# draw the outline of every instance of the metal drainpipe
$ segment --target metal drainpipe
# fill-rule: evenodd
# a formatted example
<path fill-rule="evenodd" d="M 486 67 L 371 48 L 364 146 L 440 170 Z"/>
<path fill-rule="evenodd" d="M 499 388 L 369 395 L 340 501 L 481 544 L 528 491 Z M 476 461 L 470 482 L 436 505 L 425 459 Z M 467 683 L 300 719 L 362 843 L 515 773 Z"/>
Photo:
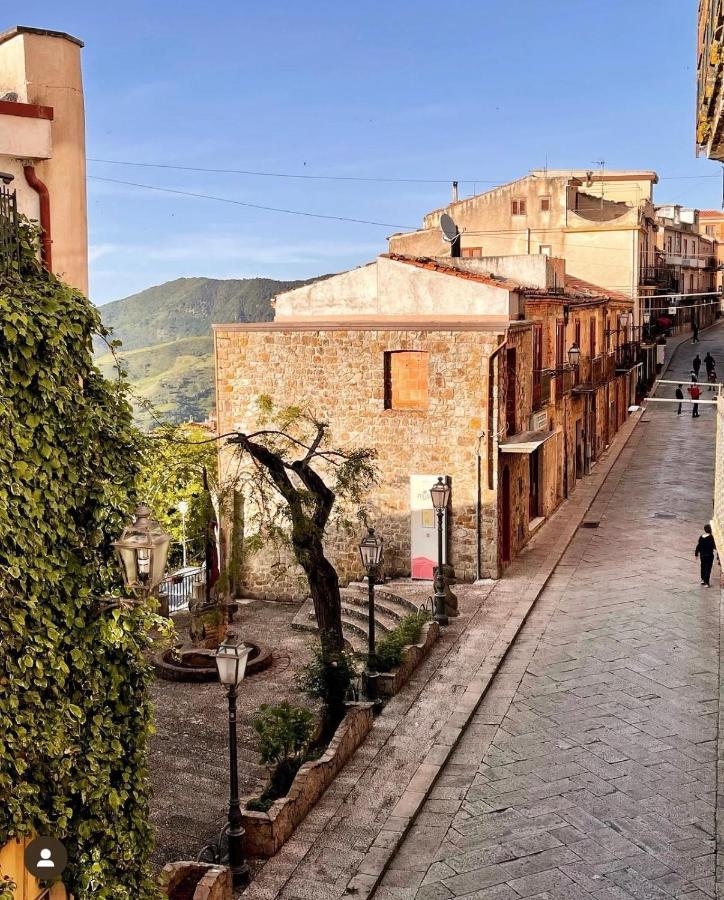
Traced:
<path fill-rule="evenodd" d="M 34 165 L 30 162 L 26 162 L 22 165 L 27 184 L 39 195 L 39 202 L 40 214 L 39 218 L 42 231 L 41 238 L 41 259 L 46 270 L 52 273 L 52 240 L 49 191 L 45 184 L 37 177 Z"/>
<path fill-rule="evenodd" d="M 488 456 L 487 460 L 488 468 L 488 487 L 492 490 L 494 486 L 492 482 L 492 466 L 495 438 L 497 431 L 494 415 L 494 404 L 493 391 L 495 379 L 494 361 L 497 356 L 507 346 L 507 338 L 497 346 L 488 359 L 489 370 L 488 375 L 488 425 L 487 434 L 488 438 L 487 445 Z M 477 580 L 480 580 L 482 564 L 480 543 L 481 531 L 480 517 L 482 503 L 480 481 L 480 457 L 479 448 L 481 435 L 478 442 L 477 468 L 478 472 L 478 489 L 476 503 L 476 532 L 478 537 L 476 549 L 476 570 Z"/>

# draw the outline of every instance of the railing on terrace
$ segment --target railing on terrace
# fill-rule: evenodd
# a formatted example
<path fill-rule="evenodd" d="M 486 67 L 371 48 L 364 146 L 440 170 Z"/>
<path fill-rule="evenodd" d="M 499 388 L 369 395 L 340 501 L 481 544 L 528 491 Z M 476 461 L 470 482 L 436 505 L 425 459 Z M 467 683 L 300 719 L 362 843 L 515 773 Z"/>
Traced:
<path fill-rule="evenodd" d="M 582 358 L 580 363 L 576 368 L 575 386 L 589 388 L 604 384 L 612 380 L 615 376 L 617 364 L 617 354 L 615 350 L 592 358 L 588 357 Z"/>
<path fill-rule="evenodd" d="M 533 371 L 533 409 L 537 410 L 548 404 L 551 398 L 551 384 L 554 374 L 551 370 L 546 369 Z"/>
<path fill-rule="evenodd" d="M 566 394 L 571 392 L 575 383 L 576 368 L 570 365 L 564 365 L 556 368 L 553 372 L 555 379 L 555 391 L 556 399 L 560 399 Z"/>
<path fill-rule="evenodd" d="M 7 272 L 19 265 L 20 253 L 19 226 L 16 192 L 0 184 L 0 272 Z"/>
<path fill-rule="evenodd" d="M 676 278 L 675 274 L 669 266 L 649 266 L 641 268 L 640 283 L 649 286 L 653 286 L 670 289 L 675 287 Z"/>
<path fill-rule="evenodd" d="M 197 585 L 202 584 L 204 578 L 205 570 L 201 567 L 196 568 L 188 568 L 179 572 L 169 575 L 162 581 L 158 591 L 163 613 L 169 615 L 189 608 L 189 603 L 194 597 Z"/>
<path fill-rule="evenodd" d="M 618 346 L 615 353 L 616 368 L 622 370 L 629 370 L 635 366 L 639 361 L 640 351 L 640 343 L 637 341 L 630 341 Z"/>

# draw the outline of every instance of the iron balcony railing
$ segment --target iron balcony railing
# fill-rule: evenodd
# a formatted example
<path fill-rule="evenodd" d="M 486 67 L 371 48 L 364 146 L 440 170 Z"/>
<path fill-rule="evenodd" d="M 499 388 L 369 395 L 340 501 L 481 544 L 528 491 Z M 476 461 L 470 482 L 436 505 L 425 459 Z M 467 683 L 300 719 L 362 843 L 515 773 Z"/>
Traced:
<path fill-rule="evenodd" d="M 535 370 L 533 374 L 533 411 L 538 410 L 550 403 L 552 382 L 554 374 L 551 370 L 544 369 L 542 370 Z"/>
<path fill-rule="evenodd" d="M 570 393 L 573 389 L 576 379 L 576 367 L 566 364 L 557 367 L 553 372 L 555 379 L 555 391 L 556 399 L 560 399 L 566 394 Z"/>
<path fill-rule="evenodd" d="M 640 343 L 637 341 L 631 341 L 619 345 L 615 351 L 616 369 L 628 371 L 634 367 L 639 362 L 640 352 Z"/>
<path fill-rule="evenodd" d="M 640 283 L 643 285 L 672 289 L 676 280 L 676 275 L 669 266 L 649 266 L 641 268 Z"/>
<path fill-rule="evenodd" d="M 19 222 L 16 193 L 5 186 L 0 185 L 0 272 L 8 272 L 19 267 L 20 255 Z"/>
<path fill-rule="evenodd" d="M 200 567 L 192 570 L 187 570 L 169 575 L 162 581 L 158 591 L 163 613 L 169 615 L 189 608 L 189 603 L 195 597 L 196 586 L 202 584 L 205 572 L 204 568 Z"/>
<path fill-rule="evenodd" d="M 615 351 L 592 357 L 581 358 L 579 365 L 575 367 L 576 377 L 574 386 L 582 388 L 592 388 L 606 383 L 615 377 L 617 361 Z"/>

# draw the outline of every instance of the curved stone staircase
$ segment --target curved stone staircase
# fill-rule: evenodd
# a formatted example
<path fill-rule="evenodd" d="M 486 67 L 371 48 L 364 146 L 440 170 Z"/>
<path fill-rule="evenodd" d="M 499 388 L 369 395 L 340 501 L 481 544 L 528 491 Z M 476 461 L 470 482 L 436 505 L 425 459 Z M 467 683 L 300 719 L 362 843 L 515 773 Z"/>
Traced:
<path fill-rule="evenodd" d="M 358 582 L 341 589 L 343 634 L 351 650 L 356 653 L 366 653 L 368 640 L 368 588 L 366 583 Z M 393 591 L 383 584 L 375 587 L 375 624 L 376 636 L 378 640 L 395 627 L 407 615 L 420 609 L 423 604 Z M 293 628 L 315 632 L 317 628 L 312 602 L 310 598 L 303 605 L 293 620 Z"/>

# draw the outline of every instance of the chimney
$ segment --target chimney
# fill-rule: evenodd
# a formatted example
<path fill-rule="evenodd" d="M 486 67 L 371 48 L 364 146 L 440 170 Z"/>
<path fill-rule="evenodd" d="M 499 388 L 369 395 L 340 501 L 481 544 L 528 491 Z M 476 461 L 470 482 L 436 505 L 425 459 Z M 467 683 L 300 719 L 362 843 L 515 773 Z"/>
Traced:
<path fill-rule="evenodd" d="M 459 198 L 458 187 L 458 181 L 452 181 L 452 201 L 453 203 L 457 202 Z"/>

